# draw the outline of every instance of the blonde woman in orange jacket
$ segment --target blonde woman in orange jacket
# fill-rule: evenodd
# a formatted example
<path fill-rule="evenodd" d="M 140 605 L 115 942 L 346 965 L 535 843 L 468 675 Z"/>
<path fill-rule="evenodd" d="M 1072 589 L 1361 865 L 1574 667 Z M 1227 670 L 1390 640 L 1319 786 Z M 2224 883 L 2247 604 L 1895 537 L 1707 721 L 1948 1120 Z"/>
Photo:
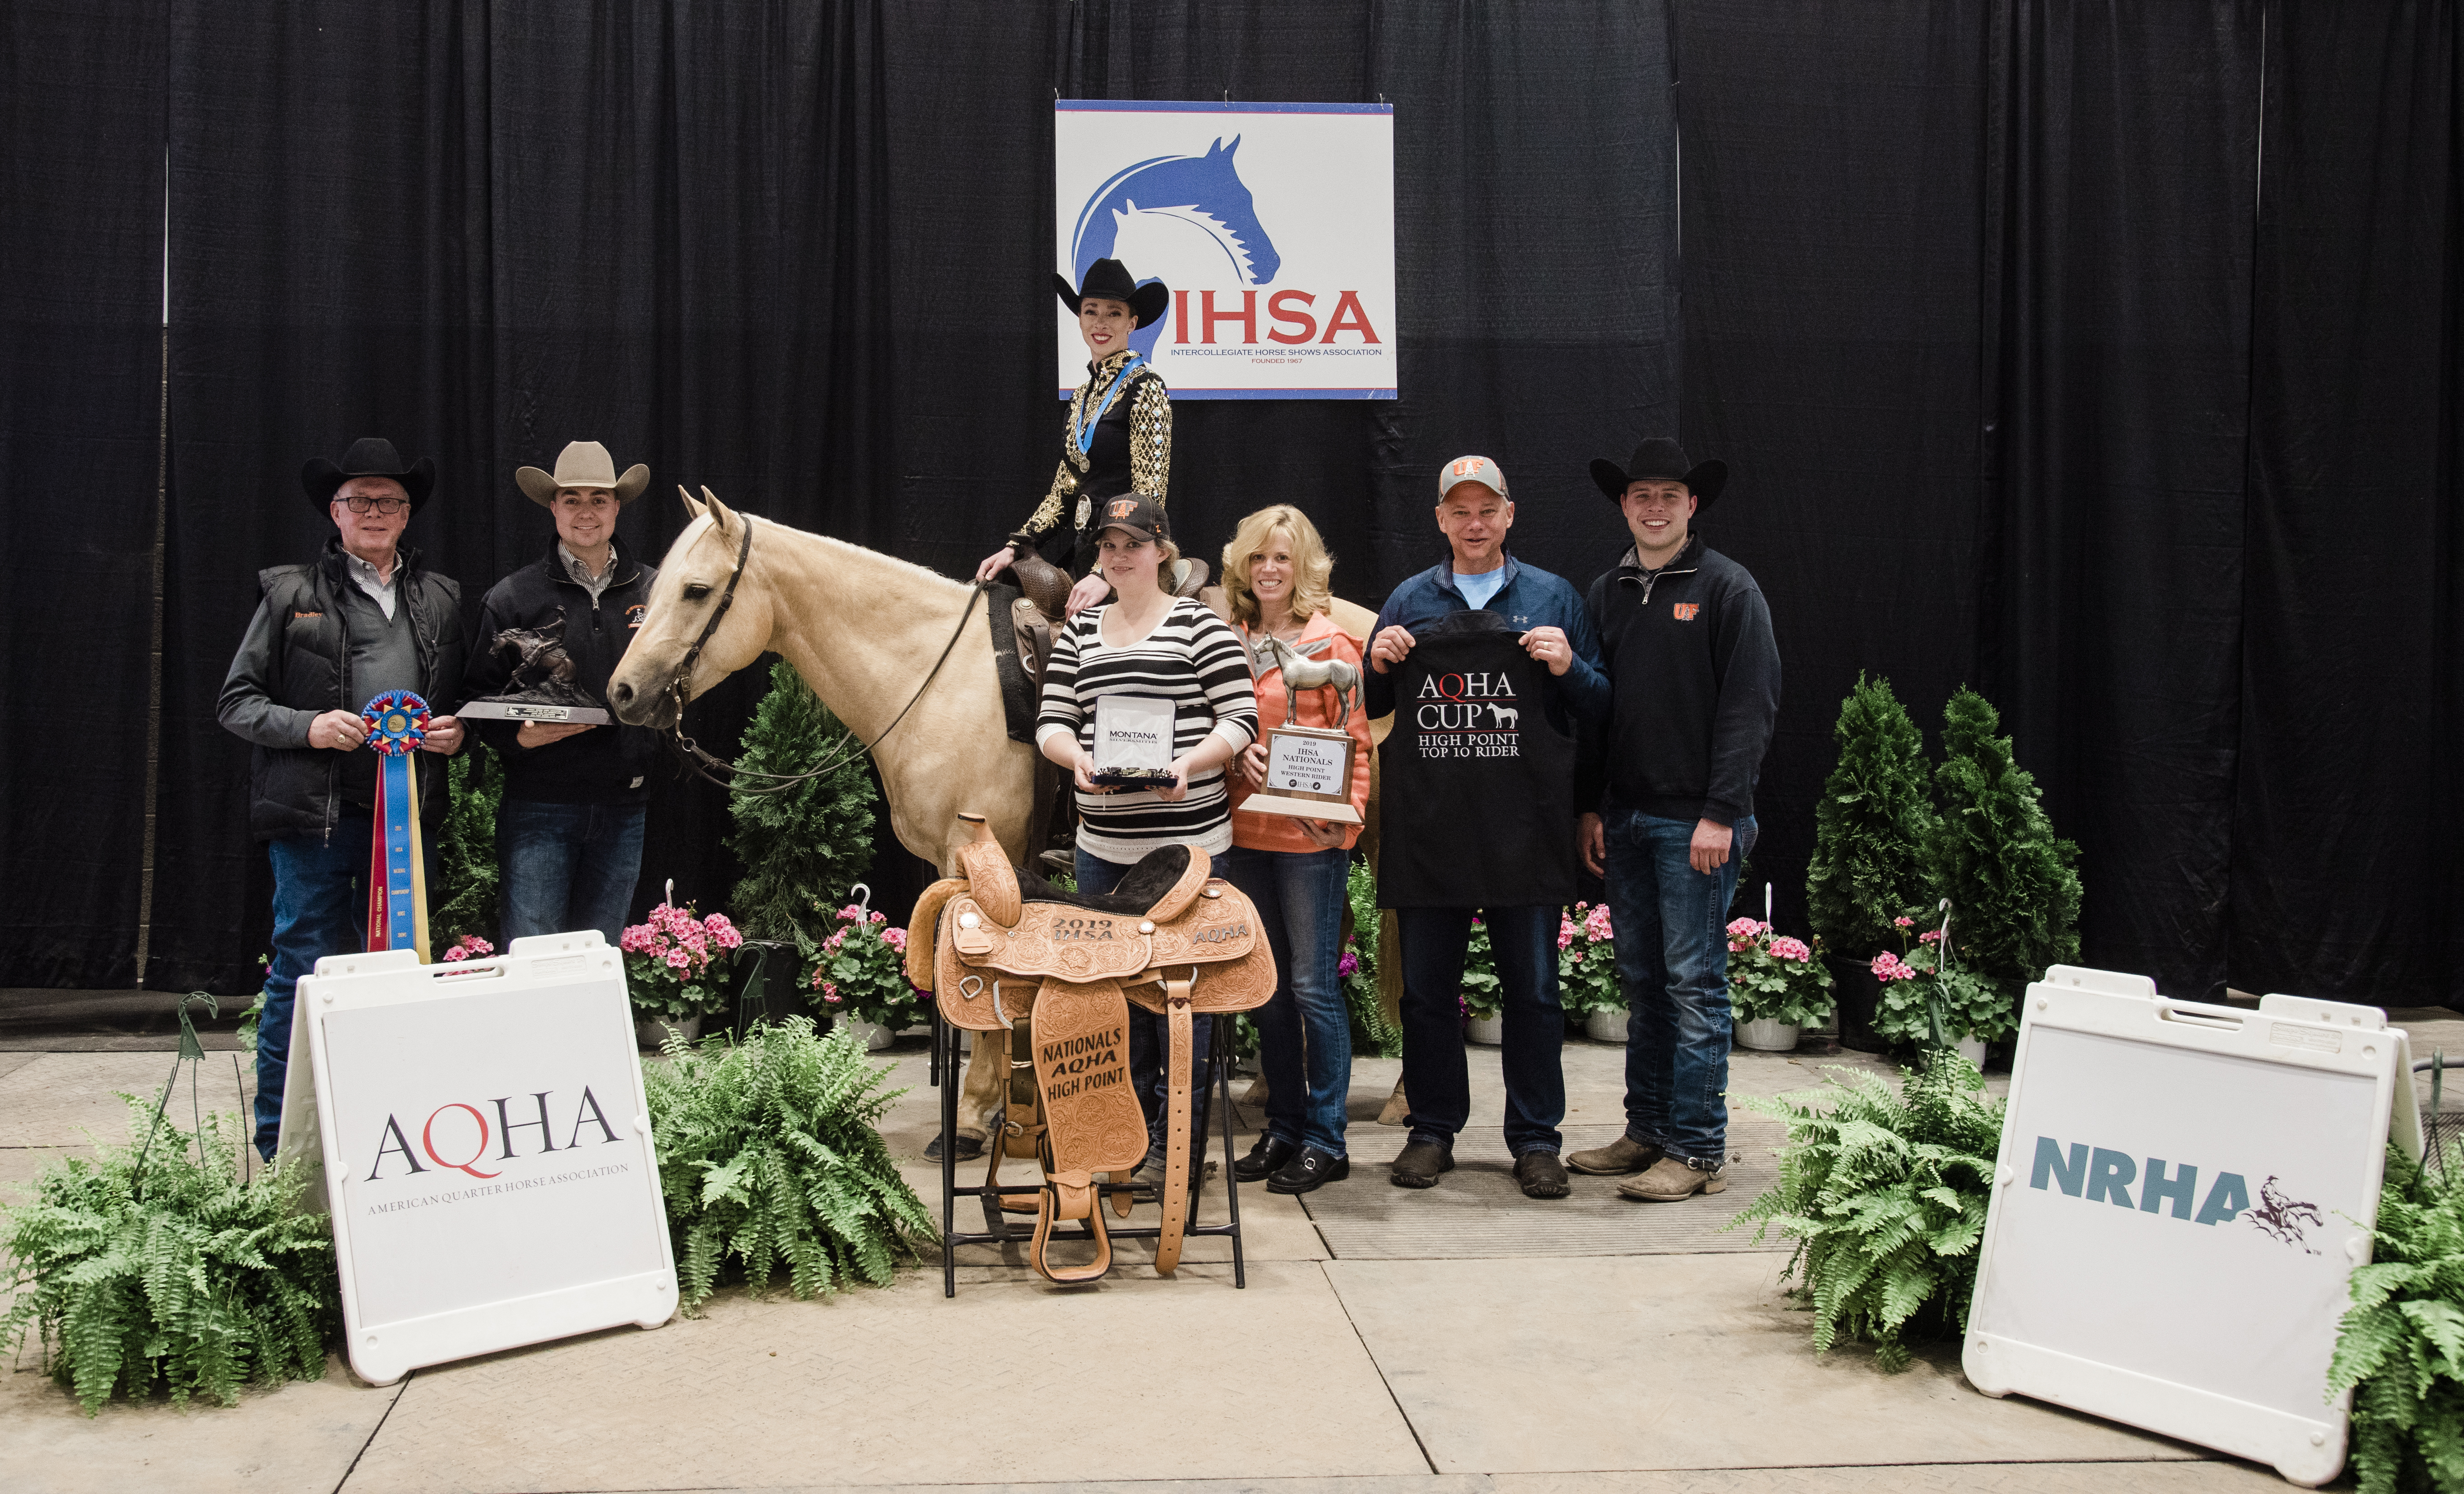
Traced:
<path fill-rule="evenodd" d="M 1332 560 L 1312 522 L 1295 507 L 1280 503 L 1246 516 L 1223 553 L 1222 576 L 1234 626 L 1249 648 L 1259 711 L 1260 739 L 1240 755 L 1232 778 L 1233 846 L 1217 865 L 1256 905 L 1275 957 L 1279 983 L 1271 1000 L 1255 1013 L 1268 1094 L 1264 1134 L 1234 1171 L 1243 1181 L 1265 1180 L 1271 1192 L 1301 1195 L 1349 1175 L 1345 1131 L 1351 1066 L 1350 1019 L 1337 975 L 1350 854 L 1360 825 L 1242 810 L 1242 804 L 1265 781 L 1266 730 L 1285 723 L 1290 693 L 1261 645 L 1268 636 L 1304 657 L 1362 665 L 1359 648 L 1333 621 L 1330 584 Z M 1346 720 L 1331 689 L 1301 692 L 1292 725 L 1345 729 L 1354 741 L 1350 799 L 1355 814 L 1366 809 L 1372 748 L 1366 713 L 1355 704 Z"/>

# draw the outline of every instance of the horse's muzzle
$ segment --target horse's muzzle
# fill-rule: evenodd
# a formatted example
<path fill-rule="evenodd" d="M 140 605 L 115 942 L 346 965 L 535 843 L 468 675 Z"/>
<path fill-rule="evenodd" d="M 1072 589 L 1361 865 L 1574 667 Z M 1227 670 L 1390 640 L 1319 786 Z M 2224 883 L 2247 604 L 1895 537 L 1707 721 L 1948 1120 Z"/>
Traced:
<path fill-rule="evenodd" d="M 625 724 L 663 729 L 673 723 L 674 712 L 671 696 L 664 693 L 648 697 L 627 683 L 614 682 L 609 687 L 607 697 L 612 713 Z"/>

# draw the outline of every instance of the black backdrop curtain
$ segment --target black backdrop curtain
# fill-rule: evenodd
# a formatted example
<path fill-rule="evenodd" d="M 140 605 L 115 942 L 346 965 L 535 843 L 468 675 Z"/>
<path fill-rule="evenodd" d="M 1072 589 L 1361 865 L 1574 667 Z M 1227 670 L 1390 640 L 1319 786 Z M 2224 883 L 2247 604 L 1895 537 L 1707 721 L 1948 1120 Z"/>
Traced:
<path fill-rule="evenodd" d="M 162 388 L 164 28 L 159 7 L 133 0 L 29 0 L 0 9 L 0 554 L 8 557 L 0 611 L 0 984 L 86 986 L 133 984 L 141 902 Z"/>
<path fill-rule="evenodd" d="M 39 683 L 95 724 L 72 764 L 18 727 L 6 750 L 12 900 L 0 932 L 0 980 L 99 981 L 128 975 L 142 799 L 143 563 L 152 459 L 149 156 L 145 99 L 168 95 L 172 289 L 169 568 L 154 983 L 245 988 L 267 921 L 263 861 L 244 840 L 245 751 L 212 726 L 211 700 L 265 565 L 306 557 L 323 534 L 295 479 L 303 457 L 376 431 L 441 463 L 439 494 L 409 538 L 476 596 L 549 540 L 510 472 L 586 435 L 654 470 L 621 536 L 654 556 L 679 527 L 673 481 L 956 574 L 1023 513 L 1050 468 L 1050 105 L 1054 96 L 1389 100 L 1397 111 L 1400 402 L 1180 405 L 1173 504 L 1201 551 L 1259 502 L 1289 498 L 1316 515 L 1342 559 L 1337 588 L 1366 603 L 1436 557 L 1430 469 L 1465 450 L 1498 457 L 1522 500 L 1517 553 L 1585 582 L 1623 542 L 1582 466 L 1667 428 L 1738 472 L 1705 533 L 1762 578 L 1789 670 L 1754 867 L 1793 923 L 1836 703 L 1859 668 L 1888 674 L 1926 727 L 1962 681 L 1991 694 L 2085 858 L 2087 957 L 2197 994 L 2233 983 L 2397 1002 L 2459 996 L 2457 666 L 2458 124 L 2455 5 L 2253 0 L 2123 9 L 2062 0 L 1441 5 L 698 3 L 643 0 L 563 10 L 428 0 L 386 8 L 179 0 L 153 42 L 138 9 L 97 43 L 93 7 L 10 11 L 7 413 L 11 696 Z M 655 803 L 644 888 L 722 904 L 736 876 L 714 792 L 670 782 Z M 64 582 L 26 540 L 29 491 L 68 494 L 100 515 L 89 574 Z M 760 688 L 743 676 L 695 710 L 696 735 L 725 751 Z M 38 331 L 44 304 L 122 321 L 130 351 Z M 109 54 L 113 87 L 79 87 L 77 57 Z M 914 872 L 890 857 L 884 902 Z"/>
<path fill-rule="evenodd" d="M 1048 478 L 1061 412 L 1049 394 L 1050 106 L 1055 96 L 1389 100 L 1398 109 L 1399 347 L 1409 399 L 1389 404 L 1185 402 L 1177 408 L 1174 504 L 1184 543 L 1210 554 L 1245 511 L 1282 499 L 1311 512 L 1345 562 L 1338 588 L 1367 604 L 1442 553 L 1430 519 L 1435 468 L 1463 450 L 1487 450 L 1516 478 L 1527 559 L 1586 578 L 1618 528 L 1580 475 L 1583 459 L 1675 414 L 1673 137 L 1662 11 L 1603 3 L 1515 19 L 1475 6 L 1233 11 L 1204 4 L 684 6 L 658 0 L 562 11 L 431 0 L 369 18 L 329 0 L 275 14 L 227 0 L 182 6 L 172 85 L 174 570 L 170 780 L 187 786 L 165 845 L 205 873 L 159 894 L 153 983 L 245 986 L 269 926 L 264 861 L 244 838 L 246 752 L 212 726 L 212 700 L 264 566 L 308 556 L 322 535 L 295 480 L 302 458 L 374 432 L 440 461 L 439 494 L 407 535 L 475 601 L 494 578 L 543 552 L 553 531 L 510 477 L 583 436 L 653 468 L 653 488 L 619 526 L 623 541 L 655 557 L 681 526 L 672 483 L 707 484 L 732 503 L 961 575 L 1026 514 Z M 723 848 L 724 802 L 699 782 L 666 782 L 654 802 L 638 907 L 664 888 L 721 907 L 740 869 Z M 694 707 L 694 735 L 727 753 L 763 683 L 752 670 Z M 885 832 L 874 887 L 894 912 L 921 878 Z"/>

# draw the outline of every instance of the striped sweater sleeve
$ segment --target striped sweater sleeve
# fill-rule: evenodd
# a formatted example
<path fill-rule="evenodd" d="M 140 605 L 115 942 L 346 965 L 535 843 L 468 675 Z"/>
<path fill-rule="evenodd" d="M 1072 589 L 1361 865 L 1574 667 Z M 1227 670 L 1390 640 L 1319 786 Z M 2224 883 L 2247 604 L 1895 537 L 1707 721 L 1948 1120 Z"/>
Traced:
<path fill-rule="evenodd" d="M 1258 738 L 1259 717 L 1247 652 L 1230 626 L 1210 610 L 1191 602 L 1184 604 L 1196 616 L 1190 641 L 1191 662 L 1216 721 L 1212 730 L 1237 752 Z"/>
<path fill-rule="evenodd" d="M 1035 734 L 1036 746 L 1040 752 L 1052 736 L 1064 733 L 1076 739 L 1084 717 L 1076 687 L 1085 623 L 1074 622 L 1063 630 L 1046 664 Z M 1081 614 L 1082 619 L 1098 615 L 1099 610 L 1090 608 Z"/>

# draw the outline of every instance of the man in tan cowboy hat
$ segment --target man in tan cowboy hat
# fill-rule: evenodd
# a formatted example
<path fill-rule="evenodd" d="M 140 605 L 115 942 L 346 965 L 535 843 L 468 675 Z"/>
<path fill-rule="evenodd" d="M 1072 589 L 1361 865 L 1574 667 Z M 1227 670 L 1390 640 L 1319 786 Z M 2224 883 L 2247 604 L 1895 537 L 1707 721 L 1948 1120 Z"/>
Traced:
<path fill-rule="evenodd" d="M 596 927 L 612 946 L 621 935 L 638 880 L 649 777 L 656 750 L 655 735 L 640 727 L 473 720 L 478 736 L 505 758 L 507 777 L 497 825 L 503 938 Z M 553 516 L 558 538 L 543 558 L 498 582 L 485 597 L 467 684 L 473 698 L 503 691 L 517 661 L 514 649 L 494 647 L 506 630 L 560 630 L 564 651 L 575 667 L 573 684 L 599 700 L 642 618 L 656 571 L 621 552 L 616 540 L 617 516 L 649 485 L 649 469 L 638 463 L 619 474 L 605 447 L 580 440 L 564 447 L 553 472 L 526 466 L 516 472 L 517 485 Z"/>

